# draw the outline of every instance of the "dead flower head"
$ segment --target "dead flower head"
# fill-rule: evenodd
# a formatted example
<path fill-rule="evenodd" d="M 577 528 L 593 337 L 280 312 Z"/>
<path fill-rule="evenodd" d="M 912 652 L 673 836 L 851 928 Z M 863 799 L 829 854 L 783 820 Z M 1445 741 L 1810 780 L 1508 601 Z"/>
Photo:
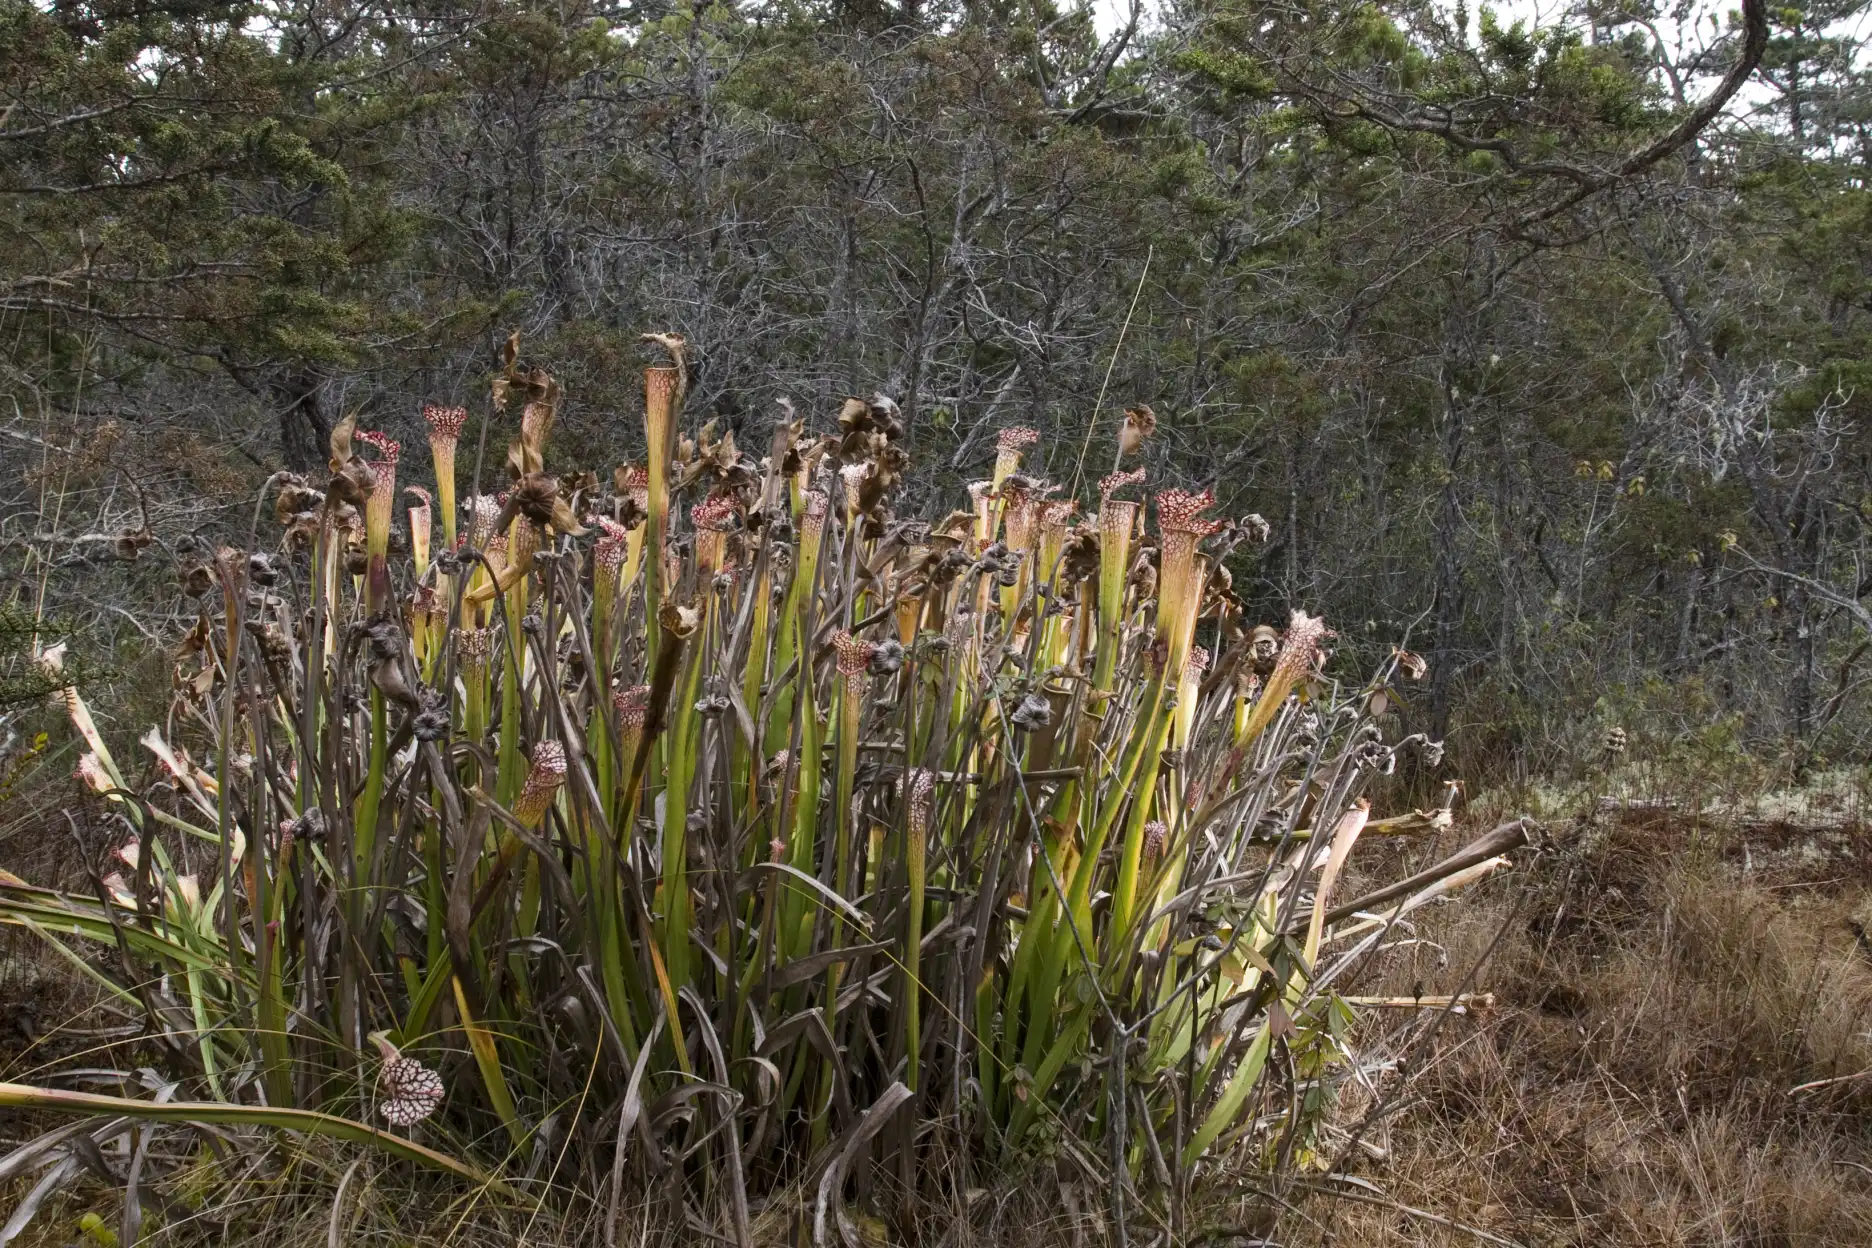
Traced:
<path fill-rule="evenodd" d="M 1125 410 L 1119 436 L 1120 457 L 1136 452 L 1142 444 L 1154 431 L 1157 425 L 1157 418 L 1150 406 L 1141 404 Z"/>

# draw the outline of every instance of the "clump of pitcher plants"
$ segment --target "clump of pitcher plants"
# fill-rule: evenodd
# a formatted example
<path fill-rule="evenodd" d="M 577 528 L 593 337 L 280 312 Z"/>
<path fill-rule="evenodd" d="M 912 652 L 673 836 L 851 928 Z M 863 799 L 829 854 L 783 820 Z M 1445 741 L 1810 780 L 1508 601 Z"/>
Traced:
<path fill-rule="evenodd" d="M 1002 431 L 991 476 L 934 523 L 894 514 L 890 501 L 908 466 L 902 418 L 889 398 L 853 399 L 816 429 L 785 412 L 764 448 L 683 421 L 684 343 L 657 335 L 670 360 L 646 370 L 645 462 L 575 473 L 547 455 L 560 388 L 511 349 L 477 429 L 463 407 L 427 407 L 431 481 L 396 442 L 347 421 L 333 434 L 329 477 L 273 479 L 279 538 L 220 552 L 179 667 L 172 714 L 146 737 L 154 779 L 118 764 L 75 692 L 64 694 L 87 750 L 80 775 L 123 843 L 94 897 L 50 892 L 0 874 L 0 915 L 67 947 L 104 945 L 90 972 L 141 1018 L 196 1120 L 234 1130 L 271 1125 L 377 1140 L 413 1162 L 479 1175 L 506 1197 L 589 1203 L 612 1235 L 623 1190 L 653 1191 L 717 1236 L 749 1244 L 751 1210 L 790 1191 L 804 1236 L 849 1233 L 837 1212 L 854 1191 L 889 1215 L 925 1198 L 962 1208 L 969 1179 L 1061 1153 L 1124 1171 L 1118 1210 L 1212 1156 L 1306 1137 L 1350 1048 L 1353 1012 L 1338 992 L 1377 939 L 1409 909 L 1502 863 L 1475 853 L 1369 901 L 1329 896 L 1370 816 L 1365 790 L 1417 741 L 1385 743 L 1377 715 L 1400 658 L 1350 684 L 1325 676 L 1329 629 L 1299 610 L 1279 629 L 1246 618 L 1223 562 L 1267 526 L 1122 464 L 1157 424 L 1147 407 L 1125 414 L 1118 468 L 1081 504 L 1036 474 L 1046 448 L 1031 429 Z M 62 1093 L 7 1085 L 10 1102 L 134 1117 L 156 1107 L 128 1096 L 54 1105 Z M 397 506 L 407 504 L 408 545 L 391 542 Z M 1383 831 L 1436 824 L 1407 812 Z"/>

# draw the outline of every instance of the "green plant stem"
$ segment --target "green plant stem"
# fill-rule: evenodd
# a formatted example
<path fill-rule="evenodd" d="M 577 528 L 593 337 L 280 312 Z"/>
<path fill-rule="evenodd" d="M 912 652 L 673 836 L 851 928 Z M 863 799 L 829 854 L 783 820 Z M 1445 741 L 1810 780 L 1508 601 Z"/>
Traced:
<path fill-rule="evenodd" d="M 468 1164 L 414 1142 L 350 1119 L 308 1110 L 214 1102 L 150 1102 L 100 1094 L 41 1088 L 13 1083 L 0 1083 L 0 1108 L 101 1117 L 126 1116 L 145 1121 L 263 1127 L 319 1135 L 374 1147 L 404 1160 L 457 1177 L 474 1186 L 491 1190 L 513 1200 L 525 1198 L 503 1181 Z"/>

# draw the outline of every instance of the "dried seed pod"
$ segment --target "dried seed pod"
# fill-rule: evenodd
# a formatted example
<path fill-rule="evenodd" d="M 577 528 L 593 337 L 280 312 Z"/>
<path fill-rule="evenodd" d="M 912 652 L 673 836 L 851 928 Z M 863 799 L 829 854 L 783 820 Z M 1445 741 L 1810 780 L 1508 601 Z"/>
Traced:
<path fill-rule="evenodd" d="M 262 587 L 270 587 L 278 583 L 279 575 L 278 570 L 271 556 L 263 552 L 254 552 L 248 555 L 247 562 L 248 578 L 252 584 Z"/>
<path fill-rule="evenodd" d="M 867 413 L 874 426 L 889 438 L 901 437 L 904 431 L 899 404 L 895 400 L 881 392 L 875 392 L 867 401 Z"/>
<path fill-rule="evenodd" d="M 366 644 L 369 661 L 379 663 L 402 655 L 404 647 L 404 638 L 400 627 L 388 614 L 378 616 L 365 625 L 362 636 Z"/>
<path fill-rule="evenodd" d="M 699 628 L 701 618 L 699 610 L 695 606 L 666 601 L 659 610 L 659 622 L 661 627 L 674 638 L 687 641 Z"/>
<path fill-rule="evenodd" d="M 367 672 L 372 685 L 390 701 L 404 707 L 414 707 L 418 705 L 418 696 L 412 689 L 404 672 L 400 657 L 393 656 L 371 666 Z"/>
<path fill-rule="evenodd" d="M 549 525 L 558 533 L 581 536 L 587 531 L 578 522 L 569 504 L 561 494 L 561 484 L 558 479 L 542 472 L 534 472 L 522 477 L 512 491 L 511 505 L 517 513 L 537 525 Z"/>
<path fill-rule="evenodd" d="M 1067 583 L 1083 582 L 1097 574 L 1100 566 L 1100 538 L 1098 530 L 1089 525 L 1080 525 L 1066 538 L 1061 547 L 1060 578 Z"/>
<path fill-rule="evenodd" d="M 293 840 L 311 844 L 322 844 L 326 838 L 327 824 L 323 812 L 316 807 L 305 811 L 298 819 L 292 822 L 287 834 Z"/>
<path fill-rule="evenodd" d="M 286 526 L 299 514 L 318 510 L 323 506 L 326 496 L 323 492 L 310 487 L 302 476 L 284 472 L 278 478 L 279 488 L 275 498 L 275 516 L 279 523 Z"/>
<path fill-rule="evenodd" d="M 283 664 L 290 661 L 292 654 L 291 643 L 279 626 L 270 622 L 261 626 L 257 631 L 258 640 L 263 658 L 270 663 Z"/>
<path fill-rule="evenodd" d="M 138 557 L 142 549 L 150 544 L 154 539 L 147 529 L 124 529 L 119 533 L 113 544 L 113 549 L 117 558 L 124 561 L 133 561 Z"/>
<path fill-rule="evenodd" d="M 420 708 L 412 720 L 412 732 L 419 742 L 436 742 L 446 738 L 450 728 L 447 702 L 437 691 L 422 688 L 417 695 Z"/>
<path fill-rule="evenodd" d="M 1036 693 L 1029 693 L 1023 697 L 1016 709 L 1009 716 L 1010 723 L 1018 729 L 1029 731 L 1045 726 L 1051 722 L 1052 708 L 1050 701 L 1043 695 Z"/>
<path fill-rule="evenodd" d="M 932 588 L 939 590 L 948 588 L 973 562 L 962 548 L 956 547 L 945 552 L 929 572 L 929 577 Z"/>

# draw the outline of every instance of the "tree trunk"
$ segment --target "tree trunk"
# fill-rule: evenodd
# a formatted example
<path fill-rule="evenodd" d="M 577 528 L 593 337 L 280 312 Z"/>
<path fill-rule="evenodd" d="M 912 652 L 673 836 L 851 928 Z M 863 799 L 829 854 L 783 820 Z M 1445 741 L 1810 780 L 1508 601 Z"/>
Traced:
<path fill-rule="evenodd" d="M 322 400 L 320 379 L 309 371 L 295 371 L 273 382 L 271 387 L 279 403 L 281 459 L 285 467 L 295 472 L 310 473 L 319 469 L 327 460 L 332 423 Z"/>
<path fill-rule="evenodd" d="M 1445 418 L 1440 436 L 1444 475 L 1433 531 L 1434 552 L 1433 653 L 1430 699 L 1431 733 L 1439 739 L 1448 735 L 1456 660 L 1455 648 L 1463 610 L 1459 544 L 1462 518 L 1458 489 L 1458 474 L 1466 437 L 1463 401 L 1455 394 L 1447 361 L 1444 372 Z"/>

